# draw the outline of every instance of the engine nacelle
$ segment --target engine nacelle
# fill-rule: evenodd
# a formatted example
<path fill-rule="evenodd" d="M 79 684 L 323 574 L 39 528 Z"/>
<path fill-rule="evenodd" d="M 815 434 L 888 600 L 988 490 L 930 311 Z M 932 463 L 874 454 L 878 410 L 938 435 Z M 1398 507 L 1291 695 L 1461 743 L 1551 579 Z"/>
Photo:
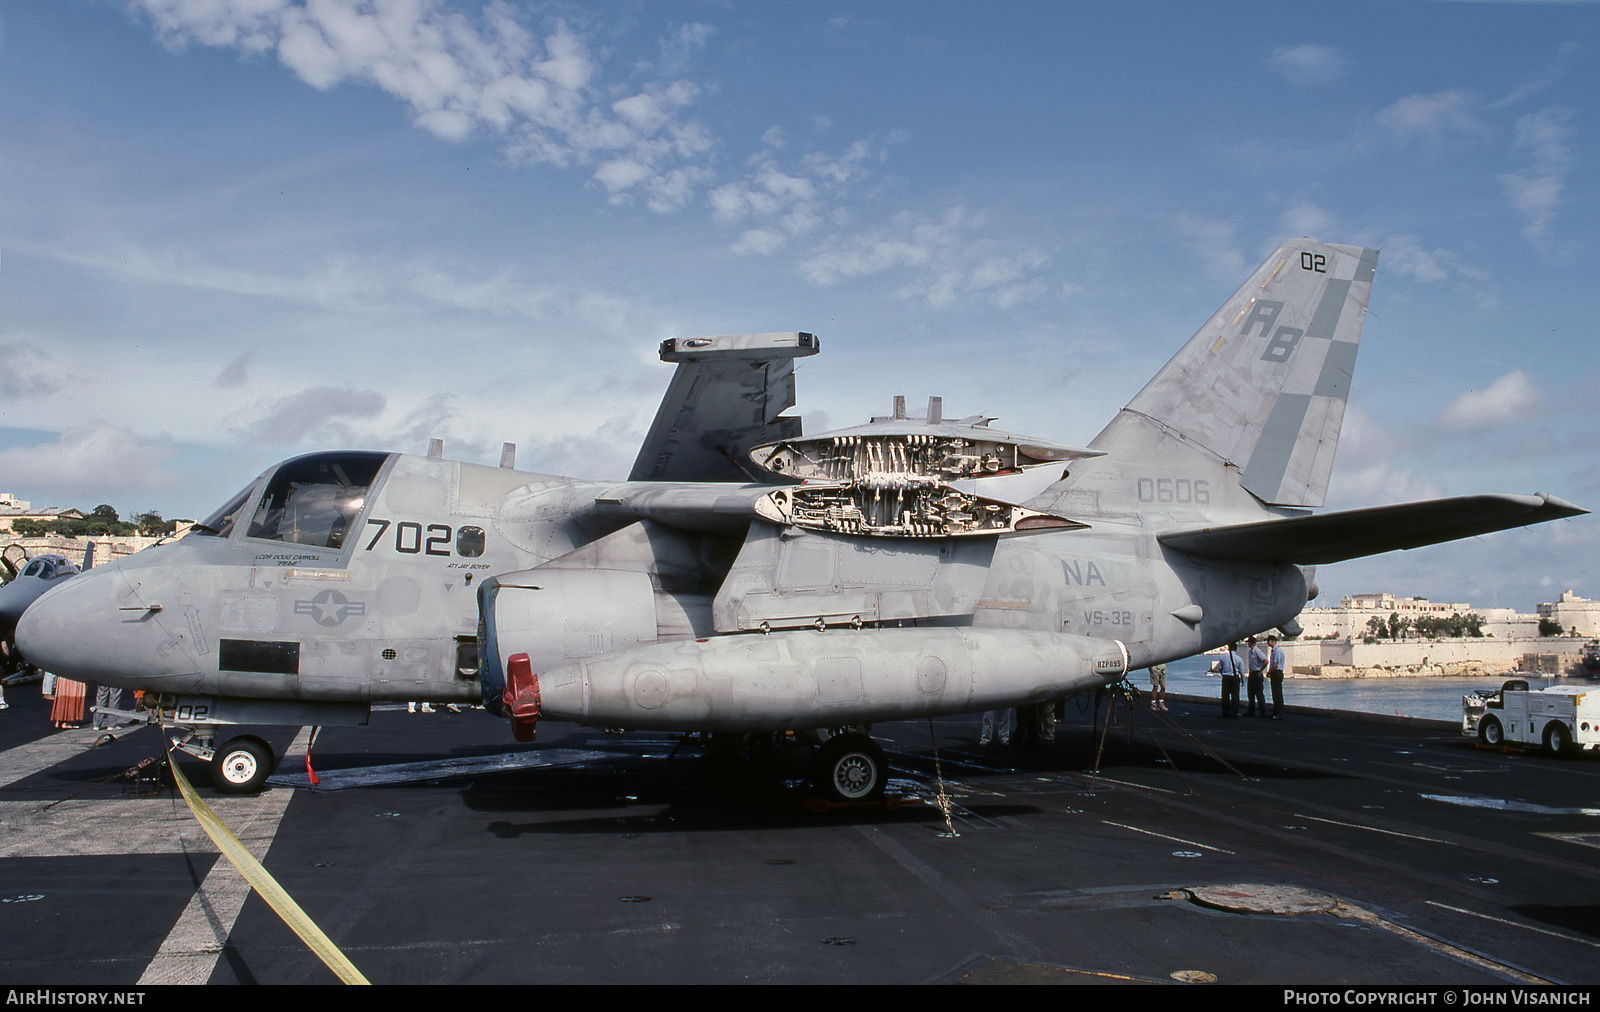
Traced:
<path fill-rule="evenodd" d="M 1117 680 L 1127 671 L 1128 653 L 1119 641 L 1033 631 L 953 627 L 947 628 L 803 631 L 730 635 L 636 646 L 544 667 L 533 661 L 540 717 L 598 725 L 676 731 L 755 731 L 836 726 L 980 711 L 1052 699 Z M 501 671 L 513 655 L 548 656 L 548 636 L 523 636 L 497 621 L 483 643 L 489 664 Z"/>
<path fill-rule="evenodd" d="M 508 574 L 486 581 L 479 590 L 480 622 L 480 678 L 485 706 L 498 715 L 506 716 L 501 701 L 506 687 L 504 655 L 483 648 L 485 643 L 498 640 L 517 643 L 517 652 L 528 654 L 534 672 L 558 668 L 580 658 L 603 655 L 658 642 L 657 604 L 649 575 L 641 572 L 588 569 L 539 569 Z"/>

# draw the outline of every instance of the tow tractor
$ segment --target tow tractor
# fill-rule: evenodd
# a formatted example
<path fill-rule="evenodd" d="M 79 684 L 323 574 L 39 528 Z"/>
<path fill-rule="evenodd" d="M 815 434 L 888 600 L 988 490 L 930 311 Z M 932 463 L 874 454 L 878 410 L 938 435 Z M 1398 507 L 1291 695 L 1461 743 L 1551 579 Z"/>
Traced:
<path fill-rule="evenodd" d="M 1498 690 L 1479 690 L 1463 697 L 1462 733 L 1467 736 L 1476 735 L 1480 742 L 1493 746 L 1507 744 L 1538 745 L 1550 756 L 1574 756 L 1586 749 L 1600 748 L 1600 691 L 1583 686 L 1560 685 L 1532 691 L 1525 679 L 1509 679 Z"/>

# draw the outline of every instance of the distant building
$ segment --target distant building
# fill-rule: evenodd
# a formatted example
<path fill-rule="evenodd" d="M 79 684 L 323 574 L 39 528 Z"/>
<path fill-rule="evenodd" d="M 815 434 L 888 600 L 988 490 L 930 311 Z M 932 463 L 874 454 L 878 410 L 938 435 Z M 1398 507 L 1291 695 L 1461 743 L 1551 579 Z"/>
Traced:
<path fill-rule="evenodd" d="M 135 535 L 89 535 L 74 537 L 52 534 L 39 537 L 24 537 L 16 535 L 12 523 L 21 520 L 41 522 L 81 519 L 85 516 L 78 510 L 58 508 L 34 509 L 29 502 L 17 498 L 10 492 L 0 492 L 0 535 L 9 535 L 0 540 L 0 547 L 15 545 L 23 549 L 30 557 L 42 554 L 58 554 L 79 566 L 83 564 L 88 546 L 94 544 L 94 563 L 98 565 L 136 552 L 159 542 L 164 538 Z M 165 536 L 169 538 L 185 534 L 194 522 L 177 523 L 174 534 Z"/>
<path fill-rule="evenodd" d="M 1298 618 L 1303 631 L 1299 639 L 1283 644 L 1289 666 L 1295 674 L 1345 677 L 1406 674 L 1456 674 L 1471 677 L 1515 669 L 1558 673 L 1573 670 L 1581 653 L 1581 640 L 1539 637 L 1538 626 L 1549 609 L 1560 608 L 1560 619 L 1567 628 L 1600 625 L 1600 602 L 1585 602 L 1567 593 L 1557 605 L 1539 605 L 1539 614 L 1519 613 L 1509 608 L 1477 608 L 1468 603 L 1435 603 L 1423 597 L 1404 597 L 1386 593 L 1358 594 L 1342 598 L 1339 607 L 1305 609 Z M 1445 618 L 1477 614 L 1482 620 L 1482 637 L 1419 637 L 1411 627 L 1398 639 L 1367 637 L 1369 622 L 1375 618 L 1387 627 L 1391 618 L 1403 619 L 1409 627 L 1421 618 Z"/>
<path fill-rule="evenodd" d="M 1387 625 L 1391 614 L 1413 622 L 1420 617 L 1447 618 L 1456 615 L 1476 614 L 1483 620 L 1482 629 L 1484 637 L 1500 639 L 1537 638 L 1539 615 L 1519 613 L 1509 608 L 1478 608 L 1468 603 L 1437 603 L 1422 597 L 1401 597 L 1386 592 L 1345 596 L 1337 608 L 1306 608 L 1298 618 L 1303 630 L 1301 639 L 1360 639 L 1365 635 L 1371 618 L 1377 618 Z"/>
<path fill-rule="evenodd" d="M 12 533 L 13 523 L 19 520 L 41 522 L 47 522 L 63 519 L 83 519 L 83 514 L 79 510 L 56 508 L 33 509 L 29 502 L 15 498 L 14 493 L 0 492 L 0 533 Z"/>
<path fill-rule="evenodd" d="M 1573 634 L 1584 637 L 1600 637 L 1600 601 L 1587 600 L 1575 595 L 1571 589 L 1562 592 L 1557 602 L 1537 605 L 1538 617 L 1552 621 L 1560 625 L 1564 633 Z"/>

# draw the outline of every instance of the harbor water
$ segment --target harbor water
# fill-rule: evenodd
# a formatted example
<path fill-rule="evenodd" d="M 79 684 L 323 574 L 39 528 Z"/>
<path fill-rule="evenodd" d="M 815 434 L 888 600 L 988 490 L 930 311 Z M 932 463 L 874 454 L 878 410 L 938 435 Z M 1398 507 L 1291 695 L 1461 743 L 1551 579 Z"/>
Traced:
<path fill-rule="evenodd" d="M 1340 678 L 1285 678 L 1284 701 L 1288 704 L 1381 714 L 1459 721 L 1462 713 L 1461 697 L 1478 690 L 1498 689 L 1511 674 L 1507 673 L 1488 678 L 1438 677 Z M 1168 692 L 1221 699 L 1221 679 L 1207 672 L 1213 657 L 1197 656 L 1168 663 Z M 1595 680 L 1569 677 L 1517 675 L 1526 678 L 1532 690 L 1559 684 L 1600 685 Z M 1150 684 L 1147 670 L 1129 672 L 1133 685 L 1146 690 Z M 1245 687 L 1241 684 L 1241 707 L 1248 704 Z M 1269 685 L 1265 690 L 1269 706 L 1272 692 Z"/>

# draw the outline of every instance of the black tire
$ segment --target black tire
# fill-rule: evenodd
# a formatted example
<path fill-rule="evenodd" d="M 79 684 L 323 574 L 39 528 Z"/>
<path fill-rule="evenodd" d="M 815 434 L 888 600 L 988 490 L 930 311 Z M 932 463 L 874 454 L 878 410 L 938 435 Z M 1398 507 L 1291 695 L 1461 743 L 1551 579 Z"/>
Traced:
<path fill-rule="evenodd" d="M 250 736 L 242 736 L 231 740 L 215 751 L 211 765 L 213 787 L 222 794 L 244 794 L 257 793 L 275 768 L 275 759 L 271 748 L 261 739 Z"/>
<path fill-rule="evenodd" d="M 813 759 L 815 787 L 829 800 L 840 802 L 874 801 L 882 797 L 887 782 L 887 769 L 882 750 L 870 736 L 854 732 L 847 732 L 830 737 L 817 751 Z"/>
<path fill-rule="evenodd" d="M 1566 725 L 1559 721 L 1551 721 L 1546 726 L 1543 738 L 1543 745 L 1545 753 L 1552 757 L 1566 757 L 1572 755 L 1574 751 L 1572 736 Z"/>
<path fill-rule="evenodd" d="M 1484 744 L 1492 746 L 1501 746 L 1504 742 L 1504 735 L 1503 728 L 1496 716 L 1486 715 L 1481 718 L 1478 727 L 1478 737 Z"/>

